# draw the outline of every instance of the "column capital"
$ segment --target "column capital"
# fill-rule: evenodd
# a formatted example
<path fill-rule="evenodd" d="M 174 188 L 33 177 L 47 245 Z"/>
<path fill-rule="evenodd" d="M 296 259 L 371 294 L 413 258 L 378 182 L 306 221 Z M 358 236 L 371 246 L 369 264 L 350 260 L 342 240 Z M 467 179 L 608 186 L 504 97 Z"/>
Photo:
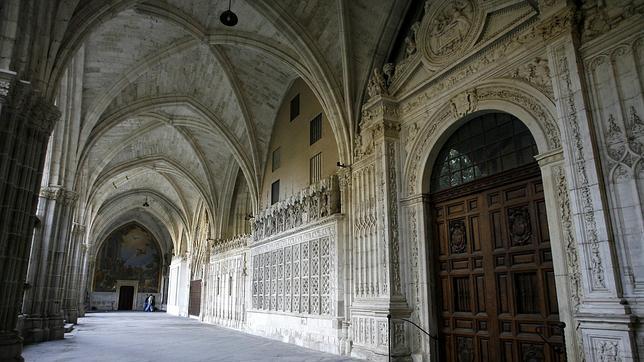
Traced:
<path fill-rule="evenodd" d="M 40 188 L 39 196 L 48 199 L 61 202 L 66 205 L 70 205 L 74 203 L 78 198 L 78 193 L 71 191 L 67 190 L 62 186 L 49 186 Z"/>
<path fill-rule="evenodd" d="M 37 90 L 35 90 L 29 82 L 18 80 L 15 73 L 4 71 L 0 71 L 0 104 L 8 110 L 9 117 L 17 118 L 21 118 L 28 127 L 35 129 L 47 135 L 51 134 L 56 123 L 61 116 L 61 112 Z"/>
<path fill-rule="evenodd" d="M 360 123 L 360 127 L 362 131 L 366 131 L 373 130 L 375 137 L 382 136 L 398 137 L 400 130 L 398 102 L 392 98 L 385 96 L 378 96 L 373 98 L 366 104 L 362 107 L 362 115 Z"/>

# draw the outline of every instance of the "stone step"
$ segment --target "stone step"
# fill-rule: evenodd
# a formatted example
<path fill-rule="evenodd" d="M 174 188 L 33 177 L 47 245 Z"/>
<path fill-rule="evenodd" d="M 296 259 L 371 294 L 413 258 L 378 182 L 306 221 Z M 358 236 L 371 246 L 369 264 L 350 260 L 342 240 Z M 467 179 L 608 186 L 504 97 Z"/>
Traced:
<path fill-rule="evenodd" d="M 65 333 L 67 333 L 71 332 L 74 328 L 74 324 L 70 323 L 65 323 L 64 328 Z"/>

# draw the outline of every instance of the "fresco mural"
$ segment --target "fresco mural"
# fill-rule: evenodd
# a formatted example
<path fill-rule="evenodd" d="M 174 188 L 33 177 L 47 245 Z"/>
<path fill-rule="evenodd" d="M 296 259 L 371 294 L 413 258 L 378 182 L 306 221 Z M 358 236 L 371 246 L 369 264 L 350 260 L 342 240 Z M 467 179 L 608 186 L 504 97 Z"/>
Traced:
<path fill-rule="evenodd" d="M 139 293 L 158 293 L 161 267 L 161 260 L 159 248 L 152 234 L 137 224 L 129 224 L 112 232 L 102 245 L 97 256 L 94 278 L 94 292 L 115 292 L 117 280 L 139 280 L 138 289 Z"/>

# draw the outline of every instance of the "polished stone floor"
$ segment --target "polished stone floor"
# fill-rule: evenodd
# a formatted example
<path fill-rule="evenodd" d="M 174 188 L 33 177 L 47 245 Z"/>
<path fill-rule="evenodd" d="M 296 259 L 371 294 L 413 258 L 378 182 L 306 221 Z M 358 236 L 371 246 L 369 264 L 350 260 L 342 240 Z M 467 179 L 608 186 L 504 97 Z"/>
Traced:
<path fill-rule="evenodd" d="M 167 361 L 189 362 L 194 361 L 352 361 L 352 359 L 319 352 L 296 346 L 227 329 L 201 323 L 192 319 L 170 316 L 164 313 L 123 312 L 91 313 L 80 319 L 79 323 L 71 333 L 66 334 L 65 339 L 25 346 L 23 354 L 25 361 L 152 361 L 156 362 Z"/>

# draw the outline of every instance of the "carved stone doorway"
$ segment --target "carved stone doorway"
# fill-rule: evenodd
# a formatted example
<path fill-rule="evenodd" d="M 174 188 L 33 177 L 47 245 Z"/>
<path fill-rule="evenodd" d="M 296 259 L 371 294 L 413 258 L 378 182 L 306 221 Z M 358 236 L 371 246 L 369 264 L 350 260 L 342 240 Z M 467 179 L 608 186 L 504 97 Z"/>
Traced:
<path fill-rule="evenodd" d="M 435 242 L 431 245 L 436 274 L 439 361 L 558 361 L 564 359 L 563 332 L 560 324 L 552 254 L 541 173 L 531 153 L 537 154 L 534 142 L 526 128 L 514 117 L 503 114 L 488 114 L 471 121 L 455 132 L 443 147 L 432 172 L 432 186 L 435 191 L 431 196 L 432 225 Z"/>

